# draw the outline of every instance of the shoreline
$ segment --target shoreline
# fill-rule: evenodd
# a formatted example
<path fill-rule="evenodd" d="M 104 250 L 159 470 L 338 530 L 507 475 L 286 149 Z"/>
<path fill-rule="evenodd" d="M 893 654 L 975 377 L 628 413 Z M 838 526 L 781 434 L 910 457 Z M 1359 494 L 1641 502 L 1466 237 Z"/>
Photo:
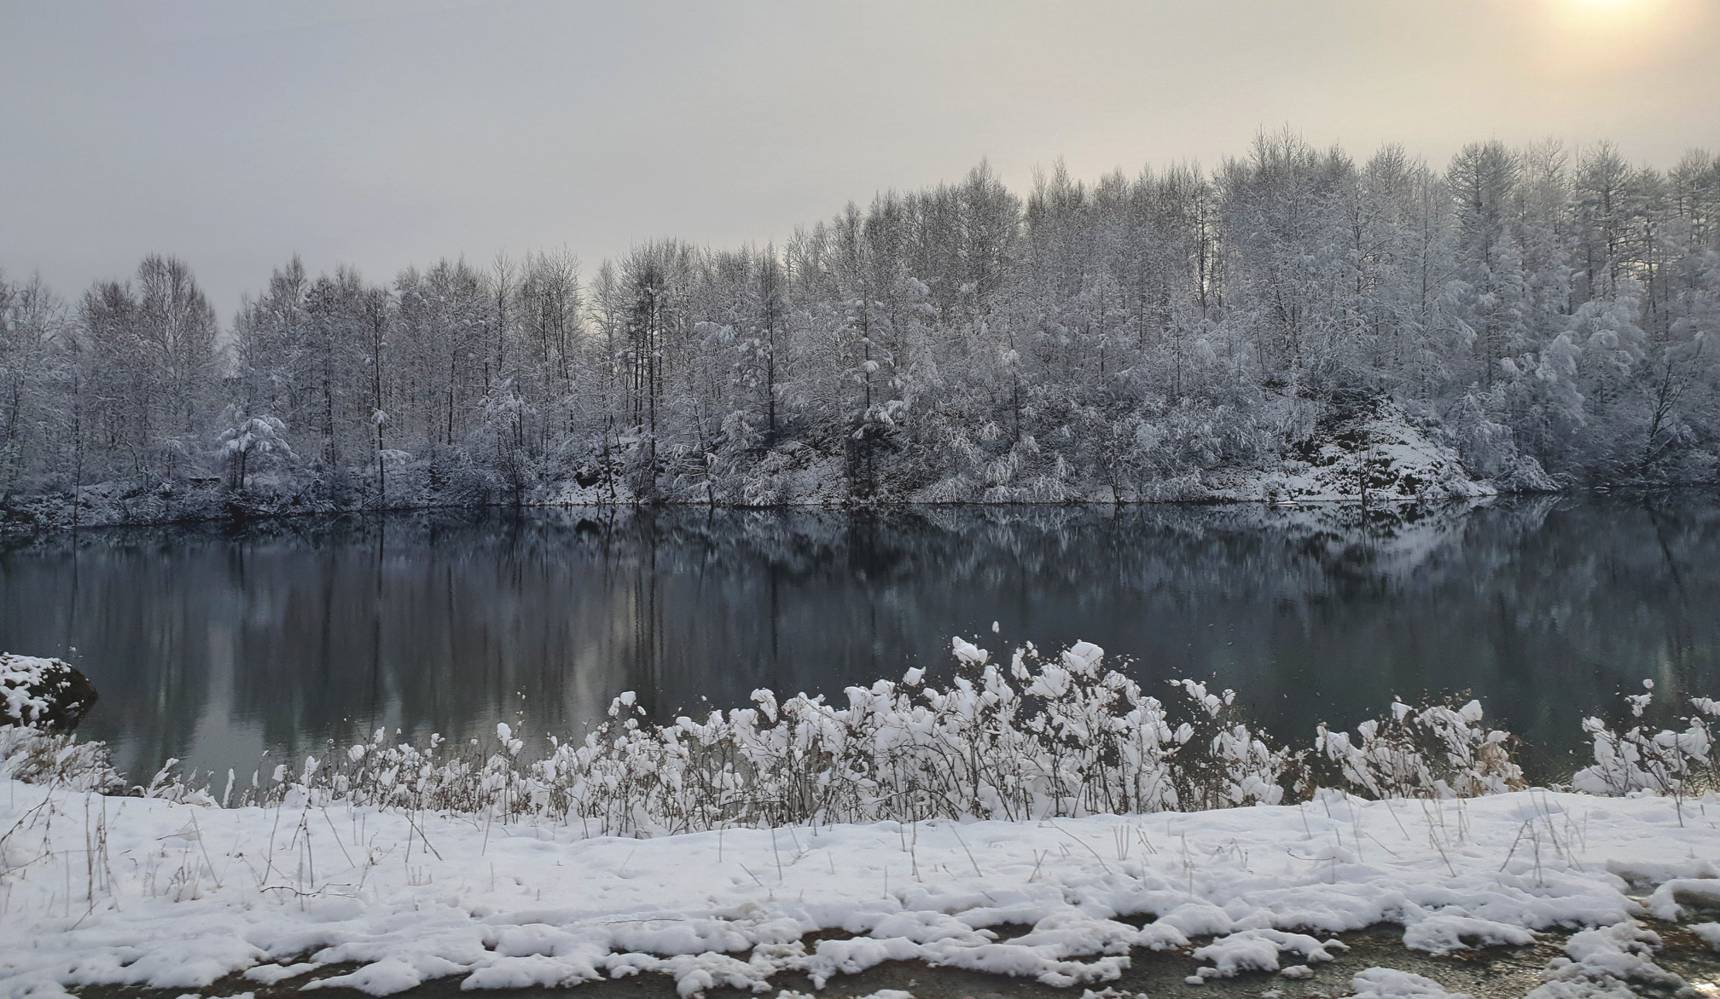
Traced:
<path fill-rule="evenodd" d="M 873 514 L 906 511 L 962 509 L 1119 509 L 1181 507 L 1264 507 L 1270 509 L 1363 509 L 1370 513 L 1483 505 L 1496 500 L 1520 500 L 1541 497 L 1560 498 L 1590 495 L 1637 496 L 1718 490 L 1720 483 L 1671 483 L 1606 487 L 1577 487 L 1554 490 L 1505 490 L 1469 497 L 1371 499 L 1364 509 L 1358 496 L 1305 498 L 1291 502 L 1232 496 L 1174 499 L 1088 499 L 1057 501 L 987 501 L 871 500 L 837 503 L 814 499 L 766 504 L 713 503 L 690 500 L 625 501 L 612 502 L 547 500 L 518 503 L 504 501 L 431 503 L 405 505 L 334 507 L 318 509 L 248 511 L 242 514 L 198 515 L 72 523 L 68 520 L 49 523 L 27 522 L 0 508 L 0 543 L 32 540 L 80 532 L 123 529 L 209 526 L 239 528 L 249 524 L 445 512 L 591 510 L 636 512 L 659 510 L 760 511 Z"/>

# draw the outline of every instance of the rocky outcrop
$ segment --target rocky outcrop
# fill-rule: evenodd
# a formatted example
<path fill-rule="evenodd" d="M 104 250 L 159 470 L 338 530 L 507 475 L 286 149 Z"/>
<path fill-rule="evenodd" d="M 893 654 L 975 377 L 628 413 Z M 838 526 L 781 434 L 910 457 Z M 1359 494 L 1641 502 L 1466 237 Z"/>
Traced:
<path fill-rule="evenodd" d="M 0 725 L 22 725 L 36 728 L 66 731 L 73 729 L 96 701 L 96 690 L 84 674 L 61 660 L 0 653 Z"/>
<path fill-rule="evenodd" d="M 1468 470 L 1452 446 L 1412 419 L 1397 404 L 1386 397 L 1355 394 L 1331 399 L 1321 414 L 1311 435 L 1291 445 L 1280 470 L 1264 480 L 1263 491 L 1265 499 L 1288 501 L 1436 502 L 1496 495 L 1500 488 Z"/>

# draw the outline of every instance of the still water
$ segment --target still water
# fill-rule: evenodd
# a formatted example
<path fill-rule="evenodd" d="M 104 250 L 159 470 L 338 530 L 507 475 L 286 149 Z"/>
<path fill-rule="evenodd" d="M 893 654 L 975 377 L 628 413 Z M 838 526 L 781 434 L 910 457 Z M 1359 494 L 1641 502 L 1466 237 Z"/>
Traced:
<path fill-rule="evenodd" d="M 320 752 L 328 740 L 387 725 L 412 738 L 490 736 L 501 719 L 533 736 L 579 734 L 620 690 L 635 690 L 656 716 L 744 703 L 753 688 L 830 693 L 917 665 L 947 666 L 950 635 L 970 637 L 999 652 L 1028 640 L 1053 650 L 1080 638 L 1098 643 L 1139 678 L 1216 677 L 1281 738 L 1305 744 L 1318 720 L 1345 726 L 1428 691 L 1473 690 L 1495 718 L 1523 736 L 1537 777 L 1568 772 L 1582 715 L 1611 705 L 1618 690 L 1652 676 L 1666 693 L 1720 693 L 1720 507 L 1710 495 L 1675 494 L 1642 499 L 1538 498 L 1363 522 L 1354 510 L 1218 507 L 935 509 L 863 515 L 807 511 L 576 511 L 447 513 L 271 523 L 247 528 L 106 529 L 0 550 L 0 650 L 68 658 L 92 677 L 101 698 L 81 732 L 114 743 L 120 766 L 140 780 L 169 756 L 201 769 L 251 771 L 259 758 Z"/>

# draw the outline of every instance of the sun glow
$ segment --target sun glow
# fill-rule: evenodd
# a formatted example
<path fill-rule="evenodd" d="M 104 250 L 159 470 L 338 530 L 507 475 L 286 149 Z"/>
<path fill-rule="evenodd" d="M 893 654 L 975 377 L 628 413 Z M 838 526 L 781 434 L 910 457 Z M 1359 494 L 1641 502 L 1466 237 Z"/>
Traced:
<path fill-rule="evenodd" d="M 1613 24 L 1628 18 L 1633 19 L 1641 14 L 1641 4 L 1636 0 L 1565 0 L 1568 14 L 1572 15 L 1579 20 L 1595 24 Z"/>
<path fill-rule="evenodd" d="M 1680 23 L 1690 21 L 1690 11 L 1685 5 L 1667 0 L 1553 0 L 1545 6 L 1553 16 L 1549 22 L 1558 59 L 1569 69 L 1578 68 L 1570 62 L 1573 56 L 1580 57 L 1582 67 L 1591 70 L 1601 63 L 1623 68 L 1647 58 L 1675 37 Z"/>

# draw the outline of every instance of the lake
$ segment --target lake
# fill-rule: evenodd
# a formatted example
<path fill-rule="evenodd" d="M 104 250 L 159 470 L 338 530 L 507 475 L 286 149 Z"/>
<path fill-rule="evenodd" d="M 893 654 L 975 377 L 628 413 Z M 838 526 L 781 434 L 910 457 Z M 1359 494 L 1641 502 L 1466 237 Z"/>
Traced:
<path fill-rule="evenodd" d="M 1720 504 L 1704 493 L 1625 498 L 1539 497 L 1370 518 L 1340 507 L 929 508 L 875 513 L 707 509 L 488 511 L 272 521 L 247 527 L 108 528 L 0 550 L 0 650 L 69 658 L 94 680 L 101 699 L 80 732 L 113 743 L 119 765 L 139 781 L 170 756 L 199 769 L 251 771 L 263 753 L 296 757 L 383 725 L 411 736 L 490 737 L 502 719 L 534 738 L 581 733 L 621 690 L 635 690 L 656 717 L 744 703 L 754 688 L 831 693 L 918 665 L 949 669 L 950 635 L 966 636 L 1000 655 L 1028 640 L 1047 650 L 1090 639 L 1142 680 L 1208 676 L 1237 689 L 1258 720 L 1283 739 L 1306 745 L 1321 719 L 1343 728 L 1423 692 L 1474 691 L 1493 718 L 1523 736 L 1535 776 L 1566 774 L 1582 741 L 1579 720 L 1649 676 L 1666 692 L 1720 694 Z"/>

